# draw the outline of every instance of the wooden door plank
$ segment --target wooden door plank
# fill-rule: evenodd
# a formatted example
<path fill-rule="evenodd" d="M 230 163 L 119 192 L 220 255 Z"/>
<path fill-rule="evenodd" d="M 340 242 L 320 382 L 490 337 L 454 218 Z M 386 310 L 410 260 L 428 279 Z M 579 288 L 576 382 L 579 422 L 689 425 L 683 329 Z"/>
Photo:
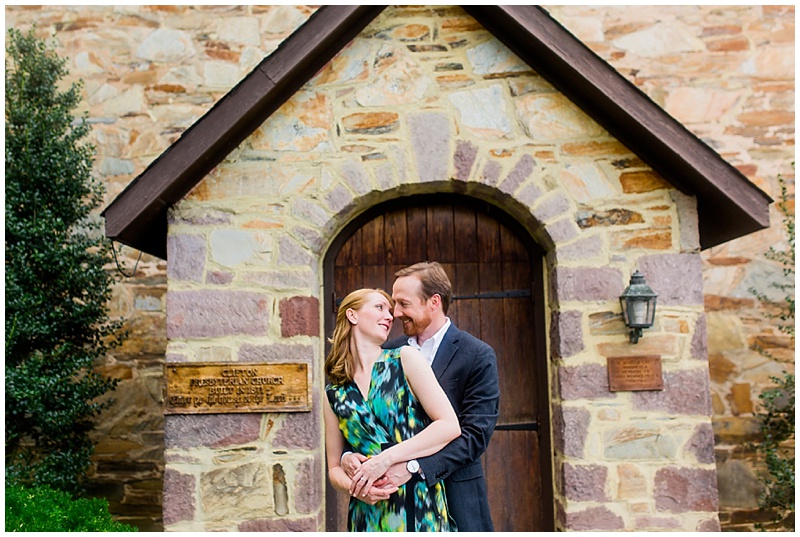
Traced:
<path fill-rule="evenodd" d="M 423 207 L 410 207 L 406 209 L 407 235 L 407 250 L 406 254 L 401 262 L 405 265 L 409 265 L 426 260 L 427 248 L 427 210 Z"/>
<path fill-rule="evenodd" d="M 384 219 L 382 215 L 375 218 L 366 224 L 361 228 L 362 234 L 361 244 L 362 250 L 361 260 L 364 265 L 384 265 L 386 258 L 386 254 L 384 236 Z"/>
<path fill-rule="evenodd" d="M 436 205 L 427 208 L 428 237 L 427 246 L 427 260 L 433 261 L 437 261 L 442 264 L 447 264 L 452 263 L 455 259 L 454 226 L 452 205 L 448 205 L 444 206 Z"/>

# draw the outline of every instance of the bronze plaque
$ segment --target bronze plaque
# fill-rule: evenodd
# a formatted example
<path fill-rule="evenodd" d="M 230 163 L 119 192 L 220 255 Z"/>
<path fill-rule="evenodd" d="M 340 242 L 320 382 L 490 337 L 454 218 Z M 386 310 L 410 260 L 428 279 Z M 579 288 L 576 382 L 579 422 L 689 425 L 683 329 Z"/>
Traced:
<path fill-rule="evenodd" d="M 661 362 L 661 356 L 608 357 L 608 372 L 610 391 L 630 391 L 663 390 L 663 382 Z"/>
<path fill-rule="evenodd" d="M 311 410 L 308 363 L 248 363 L 210 362 L 194 363 L 183 362 L 165 364 L 166 385 L 165 410 L 166 414 L 190 414 L 288 412 L 302 412 Z"/>

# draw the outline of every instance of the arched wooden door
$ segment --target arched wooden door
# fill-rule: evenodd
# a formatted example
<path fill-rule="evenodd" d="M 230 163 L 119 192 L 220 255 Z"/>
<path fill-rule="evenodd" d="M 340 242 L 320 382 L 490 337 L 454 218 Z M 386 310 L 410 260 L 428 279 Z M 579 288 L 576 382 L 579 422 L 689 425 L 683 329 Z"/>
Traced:
<path fill-rule="evenodd" d="M 501 396 L 499 422 L 483 459 L 493 520 L 497 531 L 547 531 L 553 528 L 548 414 L 542 297 L 542 252 L 524 231 L 494 206 L 464 197 L 423 197 L 417 196 L 376 207 L 346 229 L 330 250 L 325 266 L 326 314 L 326 338 L 331 335 L 338 304 L 347 293 L 360 287 L 377 287 L 391 291 L 395 271 L 422 260 L 435 260 L 443 265 L 453 285 L 454 297 L 448 315 L 456 325 L 490 344 L 497 353 Z M 328 483 L 327 530 L 346 531 L 346 507 L 349 497 L 337 492 Z M 402 335 L 402 323 L 395 323 L 390 337 Z"/>

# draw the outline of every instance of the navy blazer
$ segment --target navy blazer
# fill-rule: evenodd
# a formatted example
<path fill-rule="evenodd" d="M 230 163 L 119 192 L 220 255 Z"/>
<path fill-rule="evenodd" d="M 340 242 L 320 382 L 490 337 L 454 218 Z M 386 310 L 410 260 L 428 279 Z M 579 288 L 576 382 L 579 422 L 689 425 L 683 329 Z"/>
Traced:
<path fill-rule="evenodd" d="M 484 476 L 480 458 L 487 448 L 499 415 L 499 389 L 496 354 L 488 344 L 461 330 L 451 323 L 435 355 L 432 367 L 439 382 L 454 408 L 461 427 L 461 435 L 435 454 L 418 460 L 429 485 L 443 479 L 450 513 L 460 531 L 493 531 Z M 403 336 L 385 344 L 384 348 L 394 348 L 408 344 L 408 337 Z"/>

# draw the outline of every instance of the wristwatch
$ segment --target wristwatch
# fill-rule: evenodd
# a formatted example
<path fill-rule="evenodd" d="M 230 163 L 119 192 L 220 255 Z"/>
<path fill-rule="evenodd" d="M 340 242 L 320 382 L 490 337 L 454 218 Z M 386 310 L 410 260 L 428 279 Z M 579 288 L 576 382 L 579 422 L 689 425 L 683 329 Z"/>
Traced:
<path fill-rule="evenodd" d="M 406 467 L 408 471 L 412 474 L 417 474 L 420 470 L 420 466 L 417 460 L 416 459 L 412 459 L 407 462 Z"/>

